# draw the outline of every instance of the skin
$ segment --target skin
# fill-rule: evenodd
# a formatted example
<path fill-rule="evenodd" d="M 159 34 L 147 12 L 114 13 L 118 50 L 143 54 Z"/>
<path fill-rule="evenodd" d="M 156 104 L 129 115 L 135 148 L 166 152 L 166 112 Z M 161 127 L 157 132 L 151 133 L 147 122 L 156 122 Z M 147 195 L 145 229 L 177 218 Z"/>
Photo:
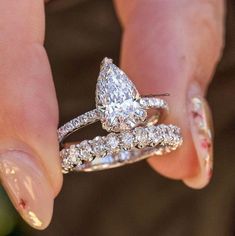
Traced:
<path fill-rule="evenodd" d="M 150 165 L 157 171 L 163 175 L 175 179 L 183 179 L 196 175 L 198 171 L 198 166 L 197 159 L 189 128 L 186 112 L 186 94 L 191 82 L 197 82 L 202 89 L 202 93 L 205 94 L 221 54 L 221 50 L 223 46 L 223 1 L 211 0 L 195 0 L 189 1 L 185 0 L 177 1 L 159 1 L 149 0 L 147 4 L 143 4 L 142 1 L 132 1 L 116 0 L 116 8 L 123 26 L 124 30 L 121 53 L 121 63 L 122 67 L 130 76 L 139 89 L 142 94 L 146 94 L 167 92 L 172 95 L 167 99 L 171 111 L 166 121 L 170 123 L 177 124 L 182 130 L 184 138 L 184 146 L 176 152 L 173 152 L 164 158 L 153 158 L 149 160 Z M 138 40 L 138 43 L 132 43 Z"/>
<path fill-rule="evenodd" d="M 161 93 L 166 92 L 172 94 L 167 100 L 172 109 L 166 121 L 177 125 L 182 128 L 185 144 L 177 151 L 170 154 L 163 158 L 153 158 L 149 160 L 150 165 L 159 173 L 170 178 L 184 180 L 198 175 L 199 168 L 197 156 L 189 129 L 189 123 L 185 114 L 186 94 L 191 84 L 194 80 L 205 94 L 221 54 L 223 46 L 223 34 L 224 2 L 220 0 L 180 0 L 174 1 L 164 0 L 150 0 L 146 1 L 136 0 L 129 1 L 123 0 L 116 0 L 115 5 L 124 31 L 123 36 L 121 54 L 121 66 L 132 79 L 142 94 Z M 35 1 L 27 0 L 12 0 L 10 1 L 2 1 L 0 5 L 0 54 L 0 77 L 1 81 L 0 92 L 0 152 L 13 148 L 29 152 L 33 158 L 37 159 L 36 164 L 46 178 L 53 193 L 50 197 L 54 199 L 62 187 L 62 177 L 59 159 L 59 151 L 56 133 L 58 122 L 58 107 L 49 62 L 43 45 L 45 28 L 44 1 L 40 0 Z M 50 216 L 47 221 L 40 229 L 44 228 L 49 224 Z M 52 210 L 48 208 L 48 214 L 52 214 Z"/>

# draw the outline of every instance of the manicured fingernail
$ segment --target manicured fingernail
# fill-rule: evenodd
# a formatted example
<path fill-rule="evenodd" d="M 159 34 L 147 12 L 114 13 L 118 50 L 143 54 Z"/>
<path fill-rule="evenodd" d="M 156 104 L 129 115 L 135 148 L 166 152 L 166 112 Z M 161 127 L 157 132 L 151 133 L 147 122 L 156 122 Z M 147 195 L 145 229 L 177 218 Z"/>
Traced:
<path fill-rule="evenodd" d="M 202 93 L 199 86 L 194 83 L 190 88 L 189 93 L 188 100 L 189 98 L 188 105 L 188 114 L 191 131 L 194 144 L 196 152 L 198 157 L 198 161 L 200 169 L 198 175 L 195 177 L 190 179 L 184 180 L 185 184 L 193 188 L 202 188 L 208 184 L 210 180 L 212 175 L 213 165 L 213 135 L 211 113 L 207 101 L 203 98 Z"/>
<path fill-rule="evenodd" d="M 43 229 L 47 227 L 50 221 L 52 216 L 53 204 L 53 191 L 41 168 L 41 166 L 35 163 L 35 161 L 32 157 L 25 153 L 20 151 L 8 151 L 0 155 L 0 175 L 1 181 L 13 204 L 18 211 L 21 215 L 23 219 L 33 227 L 39 229 Z"/>

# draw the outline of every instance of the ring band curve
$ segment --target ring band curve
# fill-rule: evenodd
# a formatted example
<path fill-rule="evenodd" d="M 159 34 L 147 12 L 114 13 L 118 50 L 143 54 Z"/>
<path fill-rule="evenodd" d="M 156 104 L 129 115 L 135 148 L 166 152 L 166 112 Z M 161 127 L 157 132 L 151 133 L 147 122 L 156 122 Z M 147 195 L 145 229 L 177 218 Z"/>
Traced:
<path fill-rule="evenodd" d="M 92 110 L 87 112 L 77 117 L 66 123 L 58 129 L 58 138 L 60 143 L 62 143 L 66 137 L 70 135 L 76 131 L 88 125 L 92 124 L 101 120 L 101 115 L 99 110 L 98 109 L 94 109 Z M 139 103 L 141 108 L 146 109 L 156 109 L 155 115 L 153 115 L 149 118 L 147 119 L 146 124 L 154 124 L 158 122 L 159 118 L 165 116 L 169 109 L 167 103 L 162 99 L 160 99 L 153 96 L 155 95 L 149 95 L 151 96 L 147 96 L 139 98 L 137 102 Z"/>
<path fill-rule="evenodd" d="M 85 140 L 78 144 L 73 144 L 68 147 L 61 150 L 60 155 L 62 159 L 62 165 L 63 173 L 67 173 L 73 170 L 80 171 L 92 171 L 108 169 L 136 162 L 147 158 L 153 155 L 162 155 L 178 148 L 182 143 L 182 138 L 180 134 L 180 130 L 177 126 L 160 124 L 156 126 L 152 125 L 144 127 L 137 127 L 132 130 L 126 131 L 122 133 L 112 133 L 102 137 L 98 136 L 91 140 Z"/>
<path fill-rule="evenodd" d="M 135 162 L 146 158 L 154 154 L 161 155 L 174 150 L 182 144 L 182 139 L 179 128 L 175 126 L 162 124 L 156 125 L 160 118 L 168 112 L 168 106 L 166 102 L 155 95 L 144 96 L 140 96 L 134 85 L 123 71 L 113 64 L 111 59 L 105 58 L 101 64 L 101 68 L 97 82 L 96 89 L 96 108 L 73 119 L 62 126 L 58 130 L 58 138 L 61 149 L 60 154 L 63 174 L 73 170 L 82 171 L 90 171 L 107 169 Z M 74 145 L 62 144 L 65 138 L 74 132 L 97 121 L 101 121 L 102 128 L 110 133 L 106 136 L 102 137 L 98 136 L 92 140 L 85 140 L 80 143 Z M 150 109 L 156 112 L 150 115 L 146 112 Z"/>

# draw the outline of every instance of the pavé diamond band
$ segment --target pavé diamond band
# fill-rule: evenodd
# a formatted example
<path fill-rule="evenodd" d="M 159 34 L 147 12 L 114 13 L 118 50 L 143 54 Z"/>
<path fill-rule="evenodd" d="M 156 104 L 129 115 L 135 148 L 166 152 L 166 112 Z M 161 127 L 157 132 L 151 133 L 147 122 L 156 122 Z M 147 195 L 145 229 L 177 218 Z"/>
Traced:
<path fill-rule="evenodd" d="M 109 132 L 113 132 L 104 137 L 97 137 L 92 140 L 85 140 L 79 144 L 64 148 L 60 152 L 62 163 L 63 172 L 68 172 L 75 169 L 81 171 L 97 170 L 110 168 L 137 161 L 154 154 L 162 154 L 176 149 L 182 143 L 182 139 L 178 128 L 172 125 L 163 125 L 155 126 L 159 119 L 163 115 L 163 111 L 168 111 L 168 104 L 162 99 L 158 98 L 154 95 L 141 97 L 134 85 L 124 72 L 112 63 L 111 59 L 105 58 L 101 64 L 101 68 L 97 82 L 96 91 L 96 109 L 79 116 L 70 121 L 58 129 L 58 137 L 61 147 L 65 147 L 62 143 L 66 137 L 75 131 L 85 126 L 100 120 L 103 128 Z M 154 109 L 155 114 L 148 115 L 147 110 Z M 125 155 L 127 158 L 122 159 Z"/>
<path fill-rule="evenodd" d="M 163 110 L 165 114 L 168 110 L 168 106 L 166 102 L 162 99 L 157 98 L 153 96 L 152 97 L 148 96 L 150 97 L 141 97 L 137 100 L 135 101 L 138 105 L 139 106 L 138 110 L 133 111 L 137 116 L 143 111 L 144 115 L 143 119 L 141 118 L 142 123 L 151 124 L 156 124 L 160 117 L 164 116 L 163 112 Z M 62 126 L 58 129 L 58 138 L 61 143 L 67 136 L 80 129 L 86 126 L 96 122 L 100 120 L 103 121 L 103 116 L 98 108 L 93 110 L 89 111 L 73 119 Z M 156 109 L 154 115 L 150 116 L 150 118 L 146 118 L 147 114 L 146 110 L 148 109 Z M 127 119 L 127 124 L 129 123 L 131 127 L 132 124 L 134 128 L 135 127 L 134 122 L 136 121 L 129 121 Z M 129 130 L 129 128 L 125 129 L 122 130 Z M 102 124 L 104 127 L 103 123 Z M 114 129 L 115 131 L 115 126 Z"/>

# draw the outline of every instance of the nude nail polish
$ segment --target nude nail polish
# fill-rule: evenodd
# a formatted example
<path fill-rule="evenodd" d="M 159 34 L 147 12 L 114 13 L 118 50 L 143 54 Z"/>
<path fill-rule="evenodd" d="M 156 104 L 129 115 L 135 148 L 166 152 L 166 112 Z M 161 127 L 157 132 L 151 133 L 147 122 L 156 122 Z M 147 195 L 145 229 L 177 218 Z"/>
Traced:
<path fill-rule="evenodd" d="M 41 166 L 36 164 L 34 159 L 26 153 L 19 151 L 9 151 L 0 155 L 0 175 L 1 181 L 13 204 L 20 214 L 24 220 L 28 223 L 33 227 L 37 229 L 43 229 L 47 227 L 50 221 L 52 216 L 53 206 L 53 199 L 54 199 L 52 187 L 51 187 L 42 170 Z"/>
<path fill-rule="evenodd" d="M 188 114 L 190 127 L 195 149 L 197 154 L 199 166 L 199 171 L 198 175 L 193 178 L 188 179 L 184 180 L 185 184 L 193 188 L 202 188 L 208 184 L 211 178 L 213 170 L 213 134 L 211 113 L 207 102 L 202 96 L 199 86 L 193 85 L 189 94 L 188 107 Z"/>

